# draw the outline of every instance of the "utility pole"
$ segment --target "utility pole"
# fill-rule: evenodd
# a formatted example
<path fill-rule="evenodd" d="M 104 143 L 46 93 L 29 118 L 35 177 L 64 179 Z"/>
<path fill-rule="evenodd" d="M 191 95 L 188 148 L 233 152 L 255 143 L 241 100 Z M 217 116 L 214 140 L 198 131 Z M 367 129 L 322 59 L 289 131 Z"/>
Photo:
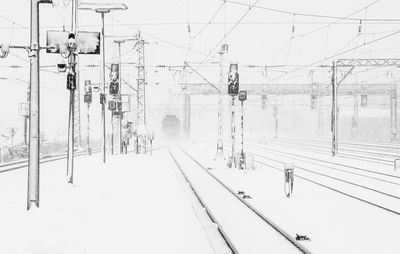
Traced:
<path fill-rule="evenodd" d="M 235 156 L 235 130 L 236 132 L 235 126 L 236 128 L 235 119 L 235 98 L 236 97 L 232 96 L 231 107 L 231 138 L 232 142 L 231 155 L 231 166 L 229 167 L 232 167 L 232 164 L 236 165 Z"/>
<path fill-rule="evenodd" d="M 111 113 L 111 129 L 112 127 L 111 136 L 111 155 L 114 155 L 114 130 L 115 128 L 113 118 L 114 120 L 114 110 L 111 109 L 110 111 Z"/>
<path fill-rule="evenodd" d="M 92 153 L 90 143 L 90 103 L 87 103 L 87 143 L 88 155 L 91 155 Z"/>
<path fill-rule="evenodd" d="M 24 145 L 28 145 L 28 136 L 29 118 L 29 113 L 30 95 L 30 88 L 28 85 L 27 92 L 26 102 L 27 100 L 26 106 L 26 110 L 23 111 L 27 111 L 24 114 Z"/>
<path fill-rule="evenodd" d="M 359 116 L 358 107 L 358 95 L 356 94 L 354 95 L 353 104 L 354 102 L 353 108 L 354 106 L 353 111 L 352 128 L 351 136 L 353 140 L 358 138 L 358 123 L 359 119 L 358 114 Z"/>
<path fill-rule="evenodd" d="M 75 60 L 75 67 L 76 85 L 74 103 L 74 139 L 75 146 L 79 146 L 80 147 L 82 146 L 81 125 L 81 114 L 80 109 L 81 105 L 80 103 L 81 99 L 80 94 L 80 82 L 79 59 L 79 55 L 76 55 Z"/>
<path fill-rule="evenodd" d="M 102 93 L 100 94 L 101 112 L 101 120 L 103 132 L 102 139 L 103 160 L 103 163 L 106 163 L 106 126 L 105 121 L 106 123 L 105 116 L 105 109 L 106 99 L 105 82 L 106 84 L 105 77 L 105 37 L 104 18 L 104 14 L 110 12 L 109 10 L 107 11 L 95 11 L 101 13 L 102 27 L 101 35 L 102 39 L 102 76 L 103 80 L 102 85 Z"/>
<path fill-rule="evenodd" d="M 391 105 L 391 141 L 397 141 L 397 84 L 395 84 L 395 88 L 390 97 Z"/>
<path fill-rule="evenodd" d="M 187 67 L 191 68 L 191 66 L 187 64 L 185 60 L 182 72 L 182 78 L 183 84 L 182 88 L 183 92 L 183 131 L 185 138 L 190 138 L 190 134 L 191 116 L 191 96 L 189 92 L 187 92 L 187 88 L 186 84 L 188 79 L 187 78 Z"/>
<path fill-rule="evenodd" d="M 240 91 L 238 96 L 239 100 L 241 103 L 241 150 L 239 164 L 239 169 L 244 170 L 246 166 L 246 159 L 244 151 L 244 109 L 243 104 L 246 99 L 247 101 L 247 92 L 245 91 Z"/>
<path fill-rule="evenodd" d="M 218 96 L 218 128 L 217 149 L 217 157 L 223 157 L 223 108 L 223 96 L 221 92 L 220 92 Z M 222 91 L 223 87 L 223 56 L 225 52 L 226 54 L 228 50 L 228 46 L 227 44 L 223 44 L 222 46 L 221 44 L 221 49 L 219 52 L 219 62 L 220 80 L 219 78 L 220 91 Z"/>
<path fill-rule="evenodd" d="M 28 131 L 29 113 L 29 96 L 30 98 L 29 91 L 29 85 L 26 92 L 27 94 L 26 102 L 22 103 L 19 104 L 19 115 L 22 116 L 23 120 L 24 130 L 24 145 L 27 146 L 28 144 Z"/>
<path fill-rule="evenodd" d="M 273 111 L 273 116 L 275 121 L 275 125 L 274 138 L 277 138 L 278 136 L 278 107 L 275 105 L 274 104 Z"/>
<path fill-rule="evenodd" d="M 121 75 L 122 71 L 121 56 L 121 42 L 119 42 L 118 45 L 118 68 L 119 91 L 118 92 L 118 102 L 121 103 L 121 108 L 119 111 L 118 118 L 119 116 L 119 124 L 118 122 L 119 130 L 119 153 L 122 154 L 123 154 L 122 135 L 122 119 L 123 115 L 122 110 L 122 101 L 121 97 L 122 89 L 122 80 Z"/>
<path fill-rule="evenodd" d="M 39 67 L 40 69 L 39 52 L 40 48 L 39 43 L 39 7 L 40 3 L 52 3 L 52 0 L 31 0 L 30 43 L 30 122 L 30 126 L 29 130 L 30 132 L 28 172 L 28 182 L 27 205 L 27 209 L 29 210 L 33 207 L 39 207 L 39 166 L 40 144 L 40 114 L 39 116 L 40 108 L 39 98 L 40 93 L 39 82 Z"/>
<path fill-rule="evenodd" d="M 68 49 L 70 53 L 69 60 L 69 71 L 67 75 L 67 87 L 70 92 L 69 117 L 68 132 L 68 144 L 67 167 L 67 183 L 73 184 L 74 159 L 75 135 L 75 91 L 77 87 L 76 63 L 77 55 L 77 43 L 75 39 L 77 32 L 77 20 L 78 0 L 72 0 L 72 12 L 71 33 L 68 40 Z"/>
<path fill-rule="evenodd" d="M 318 135 L 319 137 L 323 137 L 324 135 L 324 110 L 322 100 L 322 98 L 321 98 L 318 104 Z"/>
<path fill-rule="evenodd" d="M 92 102 L 92 92 L 91 81 L 89 80 L 85 80 L 85 90 L 84 101 L 87 105 L 87 145 L 88 155 L 90 155 L 92 154 L 92 150 L 90 144 L 90 106 Z"/>
<path fill-rule="evenodd" d="M 338 122 L 337 124 L 338 117 L 337 110 L 338 112 L 337 101 L 337 69 L 336 64 L 334 61 L 332 64 L 332 76 L 331 80 L 332 88 L 332 109 L 331 122 L 332 142 L 332 148 L 331 150 L 332 156 L 336 156 L 338 151 L 338 135 L 337 137 L 338 131 Z"/>
<path fill-rule="evenodd" d="M 9 132 L 11 140 L 11 149 L 14 145 L 14 137 L 17 131 L 16 128 L 12 127 L 13 128 L 10 128 Z"/>

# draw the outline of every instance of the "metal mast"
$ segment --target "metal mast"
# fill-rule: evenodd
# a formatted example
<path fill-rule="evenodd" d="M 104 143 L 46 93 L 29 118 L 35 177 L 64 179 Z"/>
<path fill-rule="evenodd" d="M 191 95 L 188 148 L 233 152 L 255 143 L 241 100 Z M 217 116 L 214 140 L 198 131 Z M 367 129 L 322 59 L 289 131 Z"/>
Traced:
<path fill-rule="evenodd" d="M 39 70 L 40 63 L 39 58 L 39 52 L 40 48 L 39 41 L 39 7 L 40 3 L 52 3 L 52 0 L 32 0 L 31 3 L 30 38 L 30 105 L 29 134 L 29 150 L 28 173 L 28 182 L 27 205 L 28 210 L 34 207 L 39 207 L 39 167 L 40 145 L 40 103 Z"/>
<path fill-rule="evenodd" d="M 145 57 L 144 46 L 146 43 L 142 37 L 141 37 L 140 30 L 137 36 L 136 48 L 138 56 L 137 68 L 138 72 L 137 81 L 137 127 L 141 126 L 140 128 L 146 125 L 146 116 L 145 93 Z M 146 140 L 137 140 L 142 143 L 144 153 L 146 150 Z"/>
<path fill-rule="evenodd" d="M 75 54 L 75 75 L 76 85 L 75 83 L 76 88 L 74 92 L 74 126 L 74 142 L 75 146 L 79 146 L 80 147 L 82 145 L 81 140 L 81 127 L 80 106 L 80 89 L 79 68 L 79 54 Z M 73 31 L 76 35 L 78 32 L 78 24 L 79 20 L 78 13 L 78 7 L 80 0 L 76 0 L 75 5 L 73 11 L 73 18 L 72 22 L 74 27 L 72 33 Z M 75 0 L 73 0 L 74 3 Z"/>
<path fill-rule="evenodd" d="M 78 54 L 76 57 L 76 68 L 75 72 L 76 78 L 76 86 L 74 102 L 74 131 L 75 145 L 80 147 L 82 145 L 81 140 L 81 123 L 80 104 L 80 86 L 79 71 L 79 67 Z"/>
<path fill-rule="evenodd" d="M 68 144 L 67 167 L 67 179 L 68 183 L 73 183 L 74 159 L 74 150 L 76 138 L 76 123 L 75 121 L 76 117 L 75 113 L 76 107 L 76 94 L 79 96 L 79 92 L 76 93 L 77 84 L 78 84 L 77 79 L 76 70 L 77 72 L 76 63 L 78 54 L 76 53 L 75 49 L 70 49 L 69 65 L 69 69 L 70 68 L 67 80 L 68 85 L 67 86 L 70 91 L 70 102 L 68 130 Z M 74 36 L 78 35 L 77 34 L 77 20 L 78 0 L 72 0 L 72 8 L 71 31 Z M 80 143 L 80 136 L 79 141 Z M 79 98 L 78 96 L 78 102 Z"/>
<path fill-rule="evenodd" d="M 224 112 L 223 103 L 223 97 L 222 93 L 220 92 L 218 96 L 218 126 L 217 147 L 217 156 L 223 157 L 223 110 Z M 223 57 L 224 53 L 226 53 L 228 49 L 228 45 L 227 44 L 223 44 L 219 52 L 219 57 L 220 55 L 219 62 L 219 76 L 220 74 L 219 81 L 219 88 L 221 92 L 223 90 Z"/>
<path fill-rule="evenodd" d="M 352 131 L 351 134 L 352 139 L 357 139 L 358 137 L 358 124 L 359 120 L 358 103 L 358 94 L 354 95 L 354 99 L 353 104 L 354 102 L 353 109 L 352 127 Z"/>

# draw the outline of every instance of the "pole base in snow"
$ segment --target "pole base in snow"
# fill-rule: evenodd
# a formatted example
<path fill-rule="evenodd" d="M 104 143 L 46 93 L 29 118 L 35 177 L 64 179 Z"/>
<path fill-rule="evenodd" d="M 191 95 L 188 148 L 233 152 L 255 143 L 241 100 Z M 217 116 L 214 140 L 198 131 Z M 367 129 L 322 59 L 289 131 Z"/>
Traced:
<path fill-rule="evenodd" d="M 310 241 L 311 240 L 308 236 L 304 235 L 300 235 L 296 233 L 296 238 L 294 238 L 298 241 L 302 241 L 306 240 Z"/>

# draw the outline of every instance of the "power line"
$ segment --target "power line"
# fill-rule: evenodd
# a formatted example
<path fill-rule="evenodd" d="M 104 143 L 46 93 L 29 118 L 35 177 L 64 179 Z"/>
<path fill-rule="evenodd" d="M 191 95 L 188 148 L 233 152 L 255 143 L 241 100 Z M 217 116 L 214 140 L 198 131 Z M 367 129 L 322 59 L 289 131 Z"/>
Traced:
<path fill-rule="evenodd" d="M 294 72 L 296 72 L 305 68 L 308 67 L 315 65 L 326 60 L 331 59 L 336 57 L 347 53 L 353 51 L 357 49 L 365 46 L 385 39 L 391 37 L 400 33 L 400 30 L 398 30 L 388 35 L 383 36 L 368 42 L 366 42 L 364 43 L 343 51 L 324 58 L 314 62 L 298 68 L 276 78 L 271 81 L 275 81 Z"/>
<path fill-rule="evenodd" d="M 187 47 L 183 46 L 156 36 L 143 31 L 144 30 L 140 30 L 142 34 L 143 34 L 158 41 L 174 47 L 184 51 L 188 50 L 187 49 Z M 126 26 L 134 30 L 139 31 L 139 28 L 136 27 L 130 24 L 125 23 L 113 17 L 107 16 L 107 18 L 109 18 L 119 23 L 124 26 Z M 211 54 L 191 49 L 190 51 L 199 55 L 205 56 L 207 57 Z M 233 60 L 225 58 L 224 57 L 224 61 L 228 62 Z M 215 58 L 214 56 L 211 58 Z"/>
<path fill-rule="evenodd" d="M 18 23 L 11 19 L 6 16 L 5 16 L 1 14 L 0 13 L 0 17 L 14 24 L 19 26 L 21 28 L 29 30 L 29 27 L 23 25 Z"/>
<path fill-rule="evenodd" d="M 279 9 L 272 8 L 263 6 L 253 5 L 252 7 L 278 13 L 282 13 L 283 14 L 307 17 L 315 18 L 336 19 L 343 20 L 358 21 L 361 19 L 357 18 L 349 18 L 349 16 L 342 17 L 338 16 L 324 15 L 318 14 L 306 13 L 296 12 Z M 384 18 L 370 18 L 366 19 L 362 19 L 363 21 L 384 22 L 396 22 L 400 21 L 400 19 Z M 222 1 L 238 5 L 247 6 L 245 7 L 250 7 L 249 4 L 228 0 L 220 0 Z M 382 0 L 376 0 L 362 9 L 364 9 Z"/>
<path fill-rule="evenodd" d="M 226 3 L 225 1 L 221 3 L 221 4 L 214 14 L 211 18 L 200 30 L 194 37 L 195 38 L 201 34 L 207 27 L 207 26 L 211 24 L 211 23 L 220 11 L 225 4 Z"/>
<path fill-rule="evenodd" d="M 327 25 L 315 29 L 308 32 L 303 33 L 297 36 L 299 37 L 303 37 L 314 33 L 322 30 L 340 22 L 344 20 L 348 20 L 351 18 L 348 18 L 356 14 L 357 14 L 362 11 L 365 10 L 370 7 L 381 1 L 382 0 L 376 0 L 372 2 L 364 7 L 357 10 L 344 17 L 340 18 L 339 18 L 335 21 L 334 21 Z M 358 21 L 363 20 L 363 21 L 366 19 L 354 19 L 354 20 Z"/>
<path fill-rule="evenodd" d="M 212 53 L 216 49 L 220 46 L 221 42 L 223 42 L 230 33 L 234 31 L 234 30 L 241 22 L 247 15 L 252 9 L 260 0 L 256 0 L 256 2 L 250 6 L 249 4 L 249 8 L 231 28 L 228 32 L 229 33 L 225 33 L 221 40 L 220 40 L 210 52 L 201 62 L 202 63 L 204 63 Z M 215 53 L 211 58 L 212 59 L 215 57 Z"/>

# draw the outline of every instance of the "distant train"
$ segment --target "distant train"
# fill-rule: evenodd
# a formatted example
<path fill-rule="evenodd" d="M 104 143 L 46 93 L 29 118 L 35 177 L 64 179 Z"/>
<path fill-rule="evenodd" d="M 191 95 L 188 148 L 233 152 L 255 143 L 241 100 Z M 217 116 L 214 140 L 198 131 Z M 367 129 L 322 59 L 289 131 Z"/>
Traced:
<path fill-rule="evenodd" d="M 171 138 L 177 137 L 179 136 L 181 131 L 181 127 L 179 118 L 175 115 L 167 115 L 163 118 L 162 123 L 162 131 L 165 136 Z"/>

